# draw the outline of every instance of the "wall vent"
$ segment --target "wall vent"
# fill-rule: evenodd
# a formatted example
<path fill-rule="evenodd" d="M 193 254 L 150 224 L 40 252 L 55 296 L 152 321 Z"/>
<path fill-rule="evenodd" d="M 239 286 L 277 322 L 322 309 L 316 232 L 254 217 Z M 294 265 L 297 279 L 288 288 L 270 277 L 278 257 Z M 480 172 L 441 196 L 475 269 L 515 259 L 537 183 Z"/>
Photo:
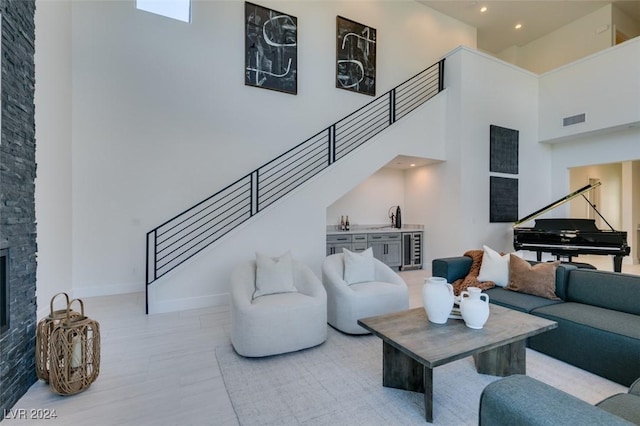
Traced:
<path fill-rule="evenodd" d="M 563 126 L 568 126 L 576 124 L 585 122 L 586 120 L 586 115 L 587 114 L 583 113 L 582 114 L 574 115 L 575 116 L 565 117 L 563 120 Z"/>

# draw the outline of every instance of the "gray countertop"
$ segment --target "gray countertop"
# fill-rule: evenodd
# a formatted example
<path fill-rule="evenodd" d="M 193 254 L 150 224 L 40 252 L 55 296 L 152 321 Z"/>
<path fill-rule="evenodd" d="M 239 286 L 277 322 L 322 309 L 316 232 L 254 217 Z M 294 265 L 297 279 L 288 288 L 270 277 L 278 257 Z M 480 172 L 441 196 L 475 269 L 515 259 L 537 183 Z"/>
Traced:
<path fill-rule="evenodd" d="M 388 225 L 353 225 L 349 231 L 339 231 L 339 225 L 333 225 L 327 226 L 327 235 L 350 234 L 375 233 L 404 232 L 423 232 L 425 228 L 421 225 L 406 224 L 399 228 L 392 227 Z"/>

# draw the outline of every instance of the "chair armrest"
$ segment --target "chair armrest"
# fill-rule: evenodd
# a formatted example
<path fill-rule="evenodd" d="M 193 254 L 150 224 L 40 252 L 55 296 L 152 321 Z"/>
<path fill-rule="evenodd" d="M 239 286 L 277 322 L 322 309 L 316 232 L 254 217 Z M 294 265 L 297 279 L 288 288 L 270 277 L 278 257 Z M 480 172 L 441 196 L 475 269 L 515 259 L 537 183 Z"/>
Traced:
<path fill-rule="evenodd" d="M 432 275 L 436 277 L 443 277 L 450 283 L 467 276 L 470 270 L 472 262 L 472 258 L 465 256 L 433 259 L 432 264 Z"/>
<path fill-rule="evenodd" d="M 233 305 L 239 309 L 242 310 L 250 309 L 255 289 L 255 274 L 256 268 L 255 261 L 249 261 L 236 266 L 232 272 L 230 283 L 230 293 Z"/>
<path fill-rule="evenodd" d="M 327 281 L 334 284 L 340 284 L 346 286 L 347 284 L 343 278 L 344 270 L 342 254 L 336 254 L 328 256 L 323 262 L 322 267 L 323 282 Z"/>
<path fill-rule="evenodd" d="M 316 298 L 322 298 L 326 300 L 326 292 L 322 283 L 312 270 L 305 264 L 294 260 L 294 284 L 300 293 Z"/>
<path fill-rule="evenodd" d="M 381 261 L 374 258 L 375 277 L 376 281 L 384 282 L 406 287 L 407 286 L 404 280 L 394 271 L 388 266 Z"/>
<path fill-rule="evenodd" d="M 513 375 L 489 384 L 483 391 L 481 395 L 479 413 L 479 426 L 493 426 L 502 425 L 539 426 L 555 424 L 560 425 L 579 425 L 584 426 L 609 425 L 630 425 L 632 424 L 619 417 L 609 413 L 573 396 L 530 377 L 522 375 Z"/>
<path fill-rule="evenodd" d="M 635 395 L 640 396 L 640 378 L 639 378 L 633 382 L 630 387 L 628 393 Z"/>
<path fill-rule="evenodd" d="M 343 254 L 335 254 L 329 256 L 323 261 L 322 268 L 322 282 L 327 292 L 333 295 L 333 297 L 344 298 L 352 297 L 354 293 L 347 283 L 343 278 L 344 269 L 343 262 Z"/>

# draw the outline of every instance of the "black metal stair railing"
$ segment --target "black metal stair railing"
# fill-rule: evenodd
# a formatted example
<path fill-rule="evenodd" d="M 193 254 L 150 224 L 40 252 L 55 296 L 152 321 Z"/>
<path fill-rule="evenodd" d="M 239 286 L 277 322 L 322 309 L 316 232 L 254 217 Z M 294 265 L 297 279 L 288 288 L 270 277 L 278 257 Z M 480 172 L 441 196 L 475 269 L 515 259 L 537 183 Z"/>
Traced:
<path fill-rule="evenodd" d="M 149 285 L 198 253 L 317 174 L 345 156 L 443 90 L 444 63 L 443 59 L 298 145 L 197 204 L 172 218 L 148 232 L 146 238 L 146 279 L 147 291 Z"/>

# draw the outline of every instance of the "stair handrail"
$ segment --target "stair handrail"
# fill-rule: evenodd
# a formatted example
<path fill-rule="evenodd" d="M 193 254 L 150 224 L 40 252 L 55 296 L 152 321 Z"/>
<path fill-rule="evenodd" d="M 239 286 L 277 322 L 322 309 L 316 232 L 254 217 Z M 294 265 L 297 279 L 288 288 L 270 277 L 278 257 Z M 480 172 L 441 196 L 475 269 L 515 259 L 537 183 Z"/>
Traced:
<path fill-rule="evenodd" d="M 157 226 L 146 234 L 146 312 L 148 313 L 148 289 L 151 284 L 203 250 L 322 171 L 350 153 L 439 93 L 444 89 L 444 58 L 413 76 L 324 129 L 217 192 Z"/>

